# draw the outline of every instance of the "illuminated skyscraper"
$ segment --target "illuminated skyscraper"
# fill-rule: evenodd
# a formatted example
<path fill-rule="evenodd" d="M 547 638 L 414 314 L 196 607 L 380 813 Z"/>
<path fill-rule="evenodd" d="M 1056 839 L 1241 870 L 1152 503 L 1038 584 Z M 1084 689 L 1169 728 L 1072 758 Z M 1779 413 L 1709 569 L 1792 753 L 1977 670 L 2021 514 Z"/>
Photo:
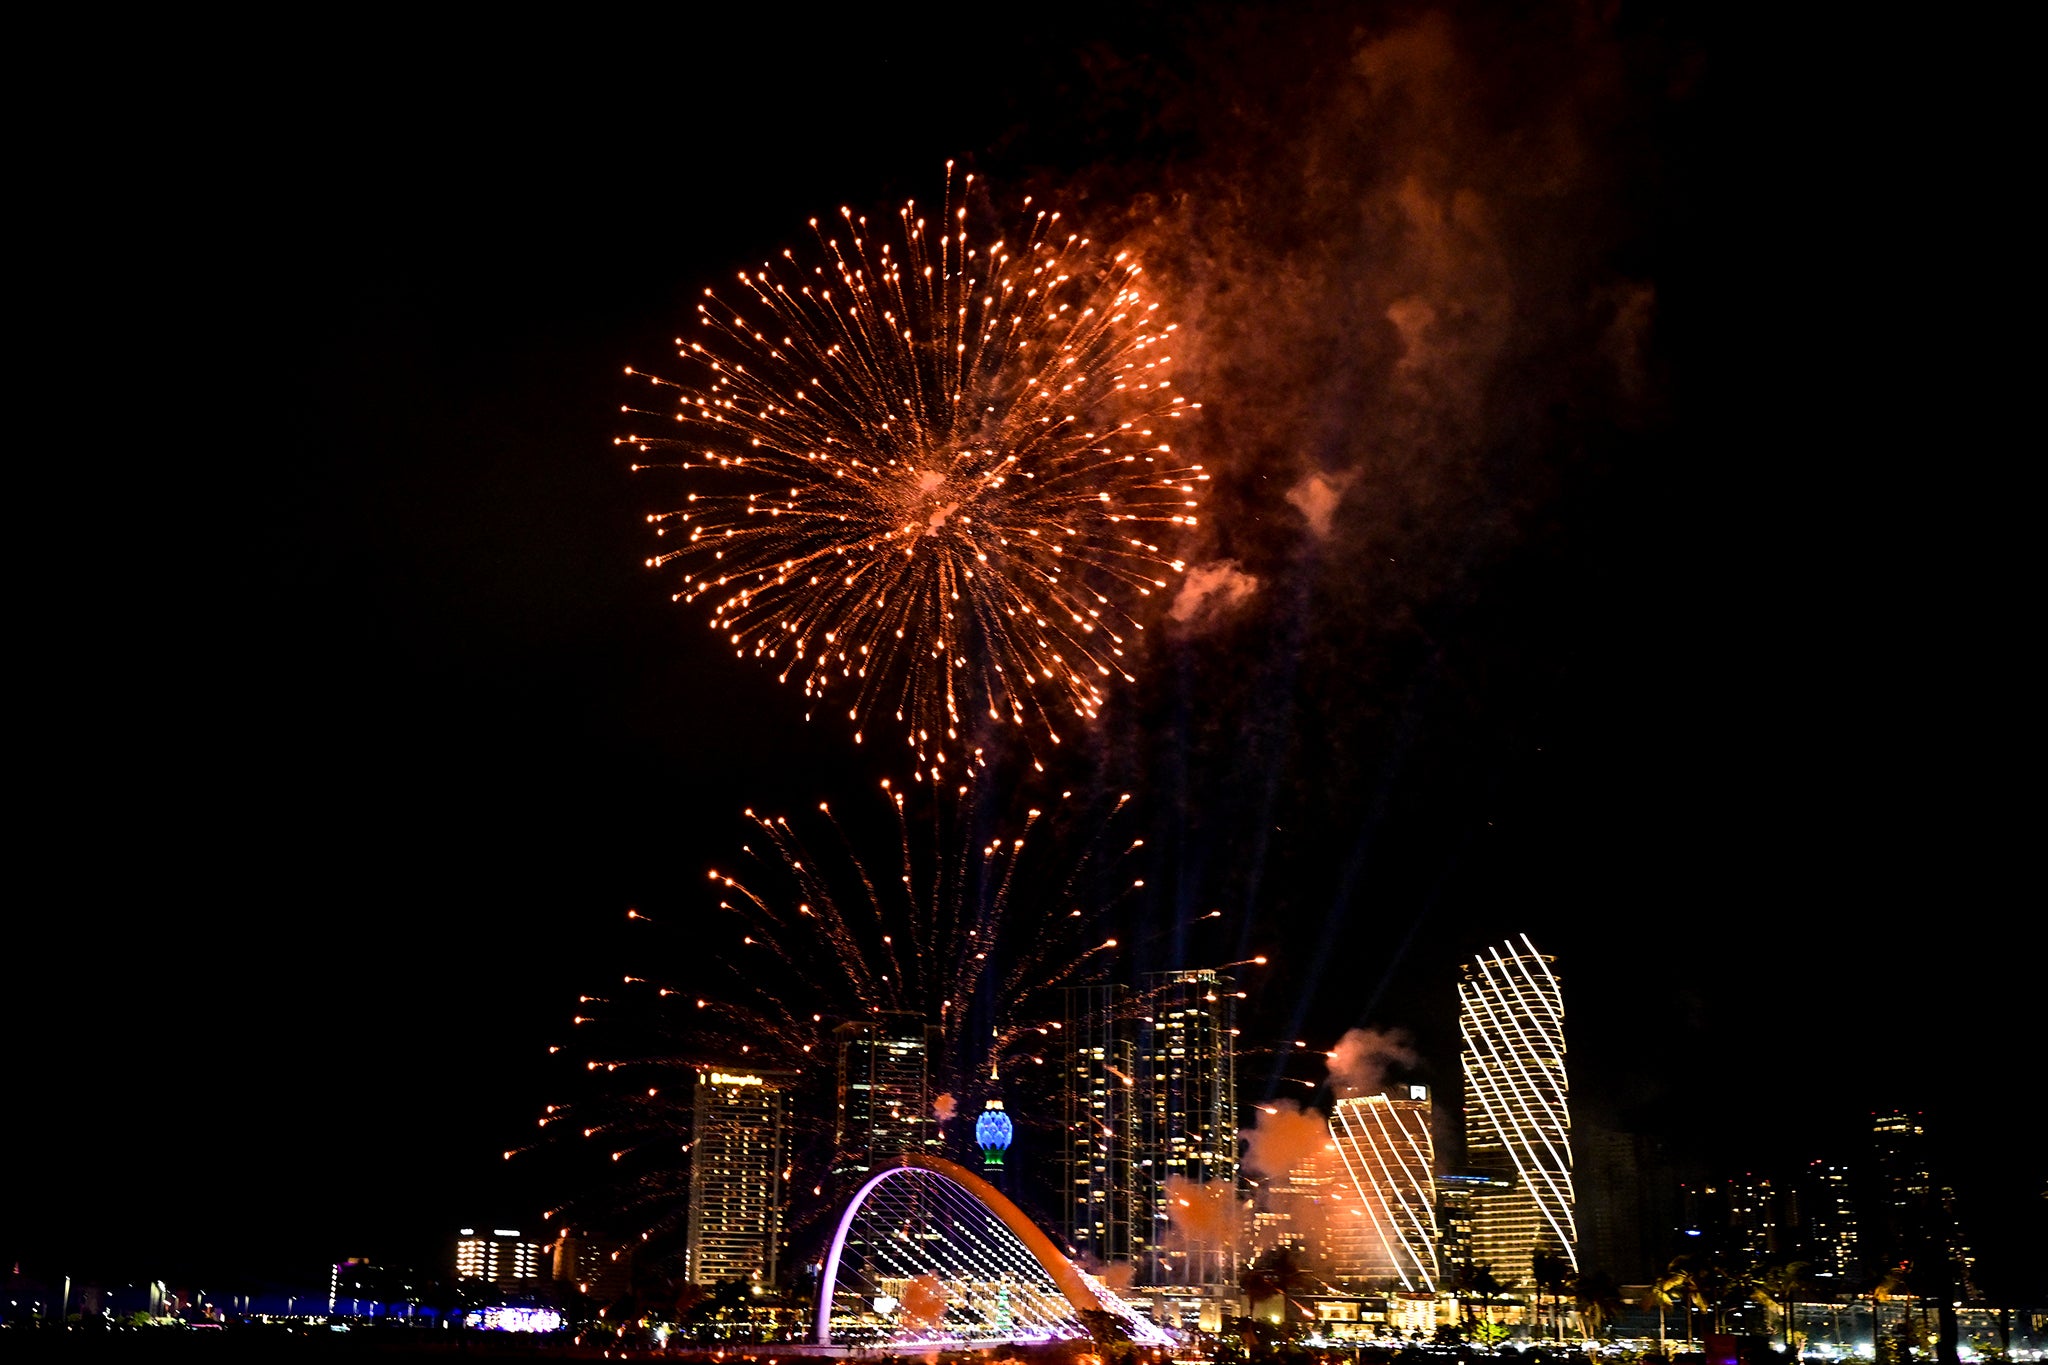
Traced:
<path fill-rule="evenodd" d="M 1793 1201 L 1768 1178 L 1750 1172 L 1728 1178 L 1725 1184 L 1727 1219 L 1726 1247 L 1740 1260 L 1752 1265 L 1766 1264 L 1786 1248 L 1791 1230 Z"/>
<path fill-rule="evenodd" d="M 545 1244 L 524 1238 L 518 1230 L 463 1228 L 456 1240 L 454 1253 L 456 1277 L 459 1281 L 483 1281 L 502 1294 L 513 1295 L 529 1293 L 540 1287 L 543 1277 Z"/>
<path fill-rule="evenodd" d="M 1803 1203 L 1806 1214 L 1804 1255 L 1813 1266 L 1815 1274 L 1851 1282 L 1863 1272 L 1860 1221 L 1847 1170 L 1842 1165 L 1818 1159 L 1807 1167 Z"/>
<path fill-rule="evenodd" d="M 1143 1253 L 1155 1282 L 1174 1284 L 1234 1284 L 1238 1273 L 1236 1235 L 1213 1236 L 1198 1225 L 1206 1219 L 1172 1217 L 1181 1197 L 1169 1193 L 1168 1181 L 1181 1180 L 1200 1186 L 1206 1200 L 1235 1215 L 1238 1177 L 1239 1121 L 1235 1074 L 1234 981 L 1212 969 L 1147 974 L 1144 983 L 1145 1010 L 1137 1030 L 1137 1227 L 1132 1240 L 1144 1239 Z"/>
<path fill-rule="evenodd" d="M 633 1244 L 589 1237 L 565 1227 L 552 1245 L 553 1277 L 557 1285 L 602 1304 L 617 1300 L 630 1292 L 633 1280 Z"/>
<path fill-rule="evenodd" d="M 1135 1031 L 1125 988 L 1113 985 L 1069 987 L 1061 1037 L 1065 1048 L 1063 1226 L 1071 1250 L 1102 1264 L 1130 1261 L 1143 1249 L 1143 1231 L 1134 1215 L 1139 1192 L 1136 1178 L 1134 1099 L 1137 1071 Z"/>
<path fill-rule="evenodd" d="M 1354 1281 L 1395 1280 L 1404 1290 L 1434 1292 L 1439 1282 L 1431 1105 L 1426 1086 L 1402 1086 L 1399 1099 L 1386 1094 L 1338 1099 L 1329 1120 L 1342 1188 L 1351 1196 L 1329 1220 L 1330 1271 L 1337 1278 Z"/>
<path fill-rule="evenodd" d="M 788 1087 L 797 1079 L 794 1072 L 750 1072 L 703 1069 L 697 1075 L 692 1133 L 686 1277 L 699 1285 L 739 1279 L 772 1286 L 776 1280 L 782 1232 L 783 1174 L 788 1158 L 786 1110 Z"/>
<path fill-rule="evenodd" d="M 1958 1220 L 1954 1190 L 1936 1181 L 1928 1136 L 1918 1113 L 1892 1112 L 1873 1115 L 1876 1242 L 1880 1265 L 1889 1266 L 1912 1260 L 1925 1271 L 1937 1268 L 1958 1297 L 1974 1297 L 1975 1256 L 1964 1237 Z"/>
<path fill-rule="evenodd" d="M 1474 1264 L 1488 1265 L 1503 1284 L 1528 1284 L 1535 1254 L 1545 1249 L 1577 1268 L 1577 1238 L 1562 994 L 1551 963 L 1523 934 L 1518 943 L 1484 951 L 1465 967 L 1459 990 L 1468 1164 L 1473 1170 L 1513 1182 L 1510 1189 L 1482 1191 L 1475 1200 L 1471 1253 Z"/>
<path fill-rule="evenodd" d="M 838 1076 L 834 1174 L 844 1179 L 862 1176 L 906 1151 L 938 1156 L 942 1140 L 935 1112 L 930 1073 L 939 1032 L 918 1014 L 885 1012 L 868 1021 L 851 1022 L 838 1026 Z"/>
<path fill-rule="evenodd" d="M 1485 1196 L 1512 1188 L 1510 1183 L 1491 1176 L 1469 1173 L 1451 1173 L 1438 1177 L 1436 1184 L 1439 1271 L 1444 1281 L 1455 1285 L 1475 1267 L 1472 1249 L 1474 1210 Z"/>
<path fill-rule="evenodd" d="M 1285 1173 L 1255 1181 L 1247 1178 L 1246 1184 L 1255 1188 L 1257 1206 L 1252 1216 L 1248 1249 L 1255 1256 L 1284 1247 L 1293 1249 L 1302 1265 L 1317 1273 L 1332 1273 L 1331 1223 L 1335 1218 L 1349 1218 L 1349 1210 L 1357 1201 L 1344 1180 L 1333 1142 L 1301 1159 Z"/>

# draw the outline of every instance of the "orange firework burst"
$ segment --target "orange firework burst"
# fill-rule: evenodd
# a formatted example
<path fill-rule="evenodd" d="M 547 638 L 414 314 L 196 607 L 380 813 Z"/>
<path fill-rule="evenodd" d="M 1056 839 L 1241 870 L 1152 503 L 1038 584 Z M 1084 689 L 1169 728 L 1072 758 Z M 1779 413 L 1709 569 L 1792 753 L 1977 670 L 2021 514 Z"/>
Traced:
<path fill-rule="evenodd" d="M 889 233 L 843 208 L 837 236 L 812 221 L 819 258 L 791 253 L 738 276 L 737 302 L 705 291 L 699 340 L 677 343 L 695 378 L 652 382 L 679 391 L 681 435 L 621 437 L 642 450 L 675 448 L 690 491 L 681 507 L 648 519 L 682 544 L 647 561 L 681 570 L 676 600 L 708 603 L 711 624 L 739 654 L 770 660 L 822 707 L 844 706 L 857 734 L 880 712 L 902 723 L 923 775 L 981 752 L 963 733 L 978 715 L 1058 740 L 1061 717 L 1096 718 L 1112 677 L 1133 681 L 1126 657 L 1147 602 L 1184 564 L 1156 541 L 1196 523 L 1196 487 L 1208 477 L 1173 453 L 1174 425 L 1201 405 L 1174 391 L 1170 326 L 1146 294 L 1138 261 L 1066 228 L 1059 213 L 1040 210 L 1007 237 L 967 207 L 974 176 L 955 186 L 950 167 L 935 223 L 907 203 Z"/>

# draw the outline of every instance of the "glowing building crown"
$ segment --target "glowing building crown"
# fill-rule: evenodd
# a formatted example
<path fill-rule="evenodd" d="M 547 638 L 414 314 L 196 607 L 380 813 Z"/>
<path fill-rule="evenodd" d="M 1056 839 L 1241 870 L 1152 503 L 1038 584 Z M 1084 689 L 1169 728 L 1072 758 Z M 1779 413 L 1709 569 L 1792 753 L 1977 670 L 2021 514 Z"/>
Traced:
<path fill-rule="evenodd" d="M 989 1099 L 975 1122 L 975 1140 L 982 1149 L 984 1166 L 1001 1166 L 1004 1162 L 1004 1153 L 1011 1144 L 1014 1133 L 1013 1125 L 1000 1099 Z"/>

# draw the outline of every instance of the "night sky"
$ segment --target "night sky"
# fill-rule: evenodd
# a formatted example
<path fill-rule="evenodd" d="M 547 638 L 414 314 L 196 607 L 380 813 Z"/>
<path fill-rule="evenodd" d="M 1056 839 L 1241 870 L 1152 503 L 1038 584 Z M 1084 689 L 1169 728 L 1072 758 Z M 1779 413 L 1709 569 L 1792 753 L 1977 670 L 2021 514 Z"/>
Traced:
<path fill-rule="evenodd" d="M 1952 1152 L 1967 1225 L 1988 1254 L 2030 1244 L 2037 1283 L 2047 1143 L 2015 1116 L 2040 1100 L 2037 894 L 2017 855 L 2030 752 L 2015 717 L 2016 511 L 1961 456 L 1991 433 L 1956 400 L 1984 381 L 1958 339 L 1959 230 L 1887 197 L 1882 168 L 1933 155 L 1923 133 L 1808 35 L 1762 34 L 1725 9 L 1621 5 L 1543 11 L 1317 6 L 1268 13 L 1163 6 L 803 23 L 782 15 L 431 33 L 344 19 L 255 34 L 176 27 L 65 51 L 78 105 L 52 108 L 26 171 L 43 196 L 43 248 L 23 259 L 44 353 L 30 371 L 19 585 L 17 891 L 4 951 L 11 1069 L 0 1256 L 33 1274 L 302 1277 L 347 1254 L 430 1260 L 456 1225 L 525 1226 L 558 1196 L 497 1155 L 532 1132 L 576 998 L 677 949 L 628 933 L 628 906 L 692 925 L 703 872 L 744 838 L 738 812 L 854 799 L 894 769 L 725 650 L 640 562 L 674 485 L 625 471 L 622 367 L 660 368 L 699 291 L 799 237 L 805 218 L 932 194 L 948 158 L 1134 239 L 1173 289 L 1216 480 L 1202 561 L 1231 564 L 1248 592 L 1158 631 L 1097 732 L 1058 756 L 1059 785 L 1133 793 L 1150 837 L 1153 927 L 1224 910 L 1187 965 L 1265 951 L 1246 1034 L 1325 1046 L 1354 1024 L 1409 1029 L 1433 1084 L 1456 1088 L 1456 963 L 1519 931 L 1562 960 L 1578 1103 L 1675 1139 L 1719 1170 L 1863 1152 L 1871 1108 L 1920 1107 Z"/>

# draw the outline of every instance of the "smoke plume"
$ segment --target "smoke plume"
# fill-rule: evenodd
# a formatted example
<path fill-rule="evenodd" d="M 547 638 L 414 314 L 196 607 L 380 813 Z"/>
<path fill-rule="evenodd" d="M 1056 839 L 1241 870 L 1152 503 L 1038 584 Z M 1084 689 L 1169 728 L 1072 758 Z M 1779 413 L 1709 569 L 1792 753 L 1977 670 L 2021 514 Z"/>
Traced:
<path fill-rule="evenodd" d="M 1641 229 L 1642 143 L 1630 133 L 1688 87 L 1643 76 L 1631 63 L 1661 58 L 1629 45 L 1610 11 L 1539 9 L 1509 19 L 1481 9 L 1376 14 L 1351 7 L 1286 7 L 1242 14 L 1197 36 L 1178 71 L 1098 73 L 1105 118 L 1143 99 L 1145 126 L 1177 141 L 1164 184 L 1154 160 L 1131 176 L 1154 194 L 1145 251 L 1183 326 L 1177 344 L 1185 387 L 1210 401 L 1189 436 L 1217 472 L 1207 560 L 1259 580 L 1303 538 L 1376 575 L 1398 560 L 1405 586 L 1439 591 L 1479 553 L 1497 550 L 1556 489 L 1558 454 L 1583 440 L 1563 422 L 1609 431 L 1656 401 L 1657 291 L 1623 247 Z M 1175 620 L 1212 596 L 1190 573 Z M 1375 610 L 1400 607 L 1381 591 Z"/>
<path fill-rule="evenodd" d="M 1257 578 L 1241 571 L 1236 560 L 1222 559 L 1194 566 L 1187 571 L 1168 614 L 1175 623 L 1198 631 L 1226 617 L 1255 594 L 1260 583 Z"/>
<path fill-rule="evenodd" d="M 1346 472 L 1334 476 L 1318 470 L 1306 475 L 1288 490 L 1285 500 L 1303 515 L 1315 539 L 1322 540 L 1329 536 L 1337 509 L 1345 490 L 1355 477 L 1355 472 Z"/>
<path fill-rule="evenodd" d="M 1388 1071 L 1395 1067 L 1409 1068 L 1418 1065 L 1420 1060 L 1406 1031 L 1398 1028 L 1390 1029 L 1355 1028 L 1347 1031 L 1328 1055 L 1328 1082 L 1339 1098 L 1376 1094 L 1384 1092 Z"/>
<path fill-rule="evenodd" d="M 925 1273 L 908 1281 L 904 1289 L 901 1304 L 902 1316 L 908 1324 L 921 1328 L 935 1327 L 942 1321 L 949 1296 L 945 1286 L 934 1276 Z"/>
<path fill-rule="evenodd" d="M 1233 1187 L 1227 1182 L 1201 1182 L 1170 1175 L 1163 1184 L 1169 1223 L 1164 1241 L 1169 1250 L 1198 1252 L 1241 1247 L 1245 1239 L 1244 1212 L 1237 1201 Z"/>
<path fill-rule="evenodd" d="M 1255 1126 L 1238 1134 L 1246 1144 L 1242 1160 L 1244 1167 L 1254 1175 L 1269 1179 L 1284 1179 L 1296 1168 L 1316 1158 L 1330 1142 L 1327 1118 L 1320 1112 L 1283 1099 L 1270 1106 L 1262 1106 Z"/>
<path fill-rule="evenodd" d="M 1130 1262 L 1119 1261 L 1100 1266 L 1091 1272 L 1109 1289 L 1119 1292 L 1129 1289 L 1135 1281 L 1136 1266 Z"/>

